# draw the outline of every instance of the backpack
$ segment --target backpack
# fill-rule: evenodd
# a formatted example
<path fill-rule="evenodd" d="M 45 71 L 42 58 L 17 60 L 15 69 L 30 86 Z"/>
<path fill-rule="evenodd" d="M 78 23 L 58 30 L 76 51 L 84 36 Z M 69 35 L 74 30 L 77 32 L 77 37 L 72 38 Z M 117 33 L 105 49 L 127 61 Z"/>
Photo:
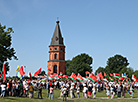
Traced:
<path fill-rule="evenodd" d="M 64 88 L 63 90 L 63 94 L 67 94 L 67 88 Z"/>

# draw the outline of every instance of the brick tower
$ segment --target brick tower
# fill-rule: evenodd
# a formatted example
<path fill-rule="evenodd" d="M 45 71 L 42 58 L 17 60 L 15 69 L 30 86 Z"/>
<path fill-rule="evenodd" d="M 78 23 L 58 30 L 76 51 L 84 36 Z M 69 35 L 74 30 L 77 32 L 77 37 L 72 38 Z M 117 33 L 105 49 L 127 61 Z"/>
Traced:
<path fill-rule="evenodd" d="M 54 73 L 60 74 L 60 72 L 64 72 L 62 73 L 65 74 L 65 64 L 66 66 L 65 57 L 65 47 L 63 41 L 63 40 L 60 29 L 59 22 L 60 21 L 56 21 L 57 25 L 56 23 L 56 26 L 52 39 L 51 43 L 49 47 L 49 55 L 48 68 L 51 68 L 51 72 Z"/>

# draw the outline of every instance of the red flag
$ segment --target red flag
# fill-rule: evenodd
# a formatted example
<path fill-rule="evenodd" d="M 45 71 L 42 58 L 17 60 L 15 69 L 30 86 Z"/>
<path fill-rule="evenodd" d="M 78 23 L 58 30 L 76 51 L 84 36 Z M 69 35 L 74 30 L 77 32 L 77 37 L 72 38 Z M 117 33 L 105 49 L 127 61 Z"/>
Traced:
<path fill-rule="evenodd" d="M 31 79 L 32 79 L 31 72 L 29 72 L 28 75 L 28 77 L 30 77 L 28 81 L 28 84 Z"/>
<path fill-rule="evenodd" d="M 48 71 L 51 72 L 51 68 L 49 66 Z"/>
<path fill-rule="evenodd" d="M 68 76 L 67 75 L 63 75 L 63 78 L 67 78 L 65 79 L 68 80 Z"/>
<path fill-rule="evenodd" d="M 0 78 L 2 75 L 2 71 L 0 74 Z"/>
<path fill-rule="evenodd" d="M 114 76 L 122 76 L 118 73 L 113 73 Z"/>
<path fill-rule="evenodd" d="M 106 76 L 106 73 L 104 71 L 104 76 Z"/>
<path fill-rule="evenodd" d="M 92 72 L 91 74 L 95 77 L 95 74 Z"/>
<path fill-rule="evenodd" d="M 78 73 L 77 79 L 82 81 L 83 79 L 83 77 Z"/>
<path fill-rule="evenodd" d="M 138 81 L 138 80 L 133 74 L 132 76 L 132 80 L 136 81 L 137 83 Z"/>
<path fill-rule="evenodd" d="M 100 74 L 100 78 L 103 79 L 103 76 L 101 71 Z"/>
<path fill-rule="evenodd" d="M 41 71 L 41 67 L 39 70 L 34 73 L 34 76 L 37 76 Z"/>
<path fill-rule="evenodd" d="M 21 69 L 20 67 L 19 72 L 21 76 L 22 77 L 25 73 L 23 70 L 23 66 L 21 66 Z"/>
<path fill-rule="evenodd" d="M 63 75 L 63 72 L 60 72 L 60 75 Z"/>
<path fill-rule="evenodd" d="M 51 75 L 51 72 L 48 71 L 48 74 Z"/>
<path fill-rule="evenodd" d="M 53 76 L 57 76 L 57 73 L 53 73 Z"/>
<path fill-rule="evenodd" d="M 85 74 L 86 72 L 86 76 L 89 76 L 90 72 L 86 71 Z"/>
<path fill-rule="evenodd" d="M 119 79 L 118 81 L 121 86 L 121 83 Z"/>
<path fill-rule="evenodd" d="M 110 73 L 110 76 L 112 76 L 114 75 Z"/>
<path fill-rule="evenodd" d="M 58 76 L 61 78 L 63 78 L 63 76 L 61 75 Z"/>
<path fill-rule="evenodd" d="M 98 83 L 98 81 L 94 76 L 90 75 L 89 74 L 89 79 L 93 81 Z"/>
<path fill-rule="evenodd" d="M 68 76 L 67 75 L 63 75 L 64 78 L 68 78 Z"/>
<path fill-rule="evenodd" d="M 3 64 L 3 81 L 6 80 L 6 73 L 5 68 L 5 64 Z"/>
<path fill-rule="evenodd" d="M 75 80 L 77 79 L 77 75 L 76 77 L 75 73 L 72 73 L 72 75 L 70 77 Z"/>

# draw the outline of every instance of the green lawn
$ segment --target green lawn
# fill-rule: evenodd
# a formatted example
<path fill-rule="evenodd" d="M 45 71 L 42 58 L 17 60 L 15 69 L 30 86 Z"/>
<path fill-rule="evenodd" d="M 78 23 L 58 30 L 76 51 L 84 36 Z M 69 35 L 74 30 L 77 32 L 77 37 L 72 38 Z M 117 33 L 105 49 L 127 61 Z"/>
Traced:
<path fill-rule="evenodd" d="M 43 99 L 37 99 L 37 97 L 38 93 L 36 93 L 38 92 L 34 93 L 34 98 L 32 99 L 27 98 L 29 97 L 25 98 L 27 97 L 5 97 L 4 99 L 2 98 L 1 97 L 0 102 L 62 102 L 62 99 L 58 99 L 58 98 L 60 95 L 60 91 L 58 89 L 54 90 L 54 98 L 53 100 L 49 100 L 47 97 L 47 93 L 48 94 L 46 89 L 43 89 L 43 95 L 42 93 Z M 128 93 L 126 93 L 126 97 L 128 98 L 123 99 L 67 99 L 67 102 L 92 102 L 90 101 L 97 102 L 112 102 L 110 101 L 115 102 L 133 102 L 138 101 L 138 99 L 135 99 L 136 97 L 138 98 L 138 91 L 136 90 L 135 89 L 134 95 L 134 99 L 128 99 L 130 97 Z M 100 92 L 97 92 L 96 97 L 106 97 L 106 92 L 104 91 Z M 82 93 L 80 93 L 81 98 L 82 97 Z M 116 96 L 114 97 L 116 98 Z"/>

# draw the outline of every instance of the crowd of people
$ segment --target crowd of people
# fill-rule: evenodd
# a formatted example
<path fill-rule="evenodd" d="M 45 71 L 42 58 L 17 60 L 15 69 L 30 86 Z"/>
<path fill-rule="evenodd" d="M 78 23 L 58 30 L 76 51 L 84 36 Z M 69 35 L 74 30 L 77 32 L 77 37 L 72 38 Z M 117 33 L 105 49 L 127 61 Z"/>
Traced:
<path fill-rule="evenodd" d="M 128 94 L 133 98 L 135 88 L 138 89 L 138 83 L 130 82 L 123 82 L 122 84 L 118 84 L 117 82 L 106 81 L 102 81 L 98 83 L 93 82 L 90 80 L 86 80 L 82 82 L 81 81 L 63 80 L 54 80 L 56 81 L 46 79 L 45 81 L 37 80 L 32 80 L 29 82 L 26 80 L 11 80 L 13 79 L 3 81 L 0 78 L 0 96 L 4 98 L 6 96 L 22 97 L 26 97 L 33 98 L 34 94 L 34 93 L 38 92 L 38 99 L 40 95 L 41 100 L 42 98 L 42 89 L 48 89 L 47 98 L 52 99 L 53 99 L 54 90 L 56 89 L 60 89 L 61 90 L 60 94 L 60 98 L 63 97 L 63 101 L 66 101 L 70 94 L 70 98 L 80 98 L 80 92 L 82 92 L 84 98 L 91 98 L 95 99 L 96 97 L 96 93 L 101 91 L 106 90 L 106 93 L 107 97 L 113 99 L 116 94 L 118 98 L 122 96 L 124 98 L 126 94 Z"/>

